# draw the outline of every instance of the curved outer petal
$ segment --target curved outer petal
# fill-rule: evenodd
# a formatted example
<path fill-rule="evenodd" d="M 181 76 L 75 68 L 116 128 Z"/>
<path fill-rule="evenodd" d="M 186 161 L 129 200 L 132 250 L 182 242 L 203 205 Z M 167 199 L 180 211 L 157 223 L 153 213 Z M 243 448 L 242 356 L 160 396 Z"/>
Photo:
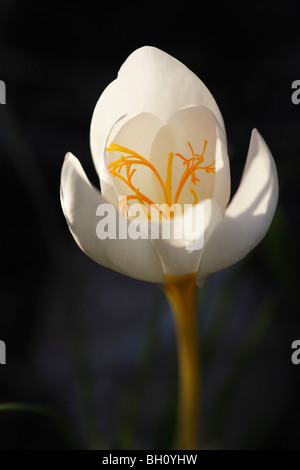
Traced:
<path fill-rule="evenodd" d="M 190 205 L 190 208 L 185 210 L 183 216 L 176 217 L 171 220 L 171 237 L 167 239 L 151 239 L 159 254 L 165 275 L 180 276 L 197 272 L 204 248 L 215 228 L 222 218 L 222 211 L 217 201 L 212 199 L 207 199 L 197 205 L 203 209 L 199 215 L 196 205 Z M 183 236 L 179 239 L 174 239 L 174 224 L 179 224 L 183 229 Z M 193 240 L 187 238 L 189 230 L 195 231 Z M 197 217 L 204 217 L 200 221 L 198 229 L 195 229 Z"/>
<path fill-rule="evenodd" d="M 225 213 L 226 208 L 228 204 L 230 197 L 231 184 L 230 175 L 230 168 L 228 155 L 227 150 L 227 145 L 225 133 L 217 121 L 216 126 L 216 130 L 217 134 L 215 156 L 215 178 L 213 198 L 217 200 L 219 203 L 223 213 Z"/>
<path fill-rule="evenodd" d="M 92 118 L 90 136 L 91 150 L 96 170 L 99 174 L 99 168 L 102 152 L 107 136 L 113 125 L 120 117 L 128 113 L 137 112 L 151 112 L 165 122 L 177 109 L 191 105 L 203 105 L 213 112 L 225 132 L 222 115 L 211 93 L 198 77 L 179 61 L 157 48 L 147 46 L 136 50 L 128 58 L 122 66 L 116 79 L 105 89 L 96 106 Z"/>
<path fill-rule="evenodd" d="M 273 158 L 265 142 L 256 129 L 253 129 L 247 159 L 241 182 L 238 190 L 226 211 L 223 219 L 212 235 L 204 251 L 197 277 L 197 284 L 201 286 L 206 276 L 212 273 L 225 268 L 235 263 L 244 257 L 260 242 L 267 232 L 271 223 L 276 208 L 278 197 L 278 180 L 276 168 Z"/>
<path fill-rule="evenodd" d="M 101 240 L 97 237 L 96 228 L 99 219 L 96 215 L 96 210 L 99 205 L 108 202 L 101 195 L 99 191 L 90 184 L 78 160 L 69 152 L 66 156 L 61 175 L 61 204 L 71 232 L 79 247 L 91 258 L 98 263 L 104 266 L 134 278 L 151 282 L 163 283 L 165 282 L 163 273 L 159 259 L 153 246 L 149 240 L 145 239 L 139 239 L 135 240 L 127 239 L 109 239 Z M 124 216 L 120 215 L 124 220 L 127 228 L 128 221 Z M 117 236 L 119 223 L 117 218 Z"/>

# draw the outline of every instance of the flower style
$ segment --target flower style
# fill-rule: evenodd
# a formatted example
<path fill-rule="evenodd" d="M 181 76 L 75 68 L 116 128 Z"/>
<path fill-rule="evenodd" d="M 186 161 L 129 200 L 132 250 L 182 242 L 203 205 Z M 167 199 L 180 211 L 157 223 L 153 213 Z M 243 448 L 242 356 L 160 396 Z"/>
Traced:
<path fill-rule="evenodd" d="M 198 445 L 198 434 L 200 382 L 200 369 L 196 320 L 196 285 L 201 286 L 208 275 L 236 263 L 250 252 L 266 234 L 275 212 L 278 196 L 278 184 L 276 167 L 269 149 L 257 130 L 253 130 L 246 162 L 240 185 L 230 203 L 230 173 L 224 122 L 214 98 L 200 79 L 178 61 L 160 50 L 152 47 L 144 47 L 132 53 L 120 69 L 117 79 L 108 86 L 100 97 L 92 117 L 90 138 L 93 161 L 100 178 L 101 192 L 90 184 L 78 160 L 70 152 L 66 156 L 61 175 L 61 204 L 71 232 L 79 247 L 97 263 L 137 279 L 161 284 L 172 307 L 177 328 L 180 377 L 180 391 L 176 448 L 195 449 Z M 132 221 L 130 211 L 135 203 L 139 203 L 147 223 L 162 226 L 167 219 L 174 229 L 179 222 L 188 225 L 199 218 L 197 208 L 201 208 L 204 221 L 195 230 L 194 239 L 204 239 L 200 249 L 188 249 L 186 233 L 179 239 L 172 234 L 167 240 L 161 237 L 98 238 L 96 229 L 98 221 L 97 208 L 106 202 L 118 210 L 117 224 L 128 227 Z"/>

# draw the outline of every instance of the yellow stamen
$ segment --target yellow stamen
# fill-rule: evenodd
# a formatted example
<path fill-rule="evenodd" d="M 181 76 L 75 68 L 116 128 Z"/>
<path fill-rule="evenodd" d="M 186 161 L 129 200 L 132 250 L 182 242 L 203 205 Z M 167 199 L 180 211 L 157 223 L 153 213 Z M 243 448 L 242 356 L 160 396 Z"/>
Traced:
<path fill-rule="evenodd" d="M 172 164 L 174 156 L 175 155 L 171 152 L 168 157 L 167 175 L 165 185 L 168 198 L 168 204 L 171 205 L 171 192 L 172 188 L 171 184 L 172 176 Z"/>
<path fill-rule="evenodd" d="M 207 167 L 200 167 L 200 166 L 204 159 L 204 156 L 207 144 L 207 140 L 204 140 L 204 146 L 203 151 L 201 155 L 195 153 L 189 141 L 188 144 L 192 152 L 193 157 L 190 159 L 186 159 L 180 154 L 175 154 L 183 159 L 187 167 L 182 176 L 177 189 L 174 202 L 177 203 L 178 200 L 183 187 L 187 180 L 189 176 L 191 176 L 191 180 L 194 185 L 199 179 L 195 177 L 195 171 L 198 169 L 205 169 L 207 173 Z M 192 163 L 191 168 L 190 165 L 191 161 Z M 214 164 L 214 161 L 210 166 Z M 194 163 L 196 159 L 196 163 Z"/>
<path fill-rule="evenodd" d="M 198 202 L 198 198 L 196 192 L 191 188 L 190 187 L 189 191 L 194 197 L 194 204 L 197 204 Z"/>
<path fill-rule="evenodd" d="M 174 201 L 172 204 L 172 165 L 174 157 L 174 153 L 170 152 L 168 156 L 167 175 L 164 183 L 162 179 L 154 165 L 145 158 L 134 151 L 118 144 L 111 142 L 107 150 L 121 152 L 128 155 L 120 158 L 112 162 L 108 166 L 110 172 L 113 176 L 118 178 L 126 184 L 135 194 L 128 196 L 128 199 L 136 199 L 143 205 L 147 204 L 152 205 L 165 217 L 167 217 L 155 204 L 132 183 L 132 178 L 137 169 L 131 167 L 134 165 L 142 165 L 147 167 L 153 172 L 159 183 L 164 193 L 164 202 L 170 206 L 177 203 L 184 185 L 190 176 L 191 182 L 195 187 L 199 180 L 194 173 L 198 170 L 205 170 L 206 173 L 215 173 L 214 162 L 207 166 L 200 166 L 203 162 L 208 140 L 205 139 L 202 154 L 195 153 L 190 142 L 187 142 L 192 154 L 192 158 L 187 158 L 177 152 L 175 155 L 183 160 L 183 163 L 186 167 L 182 175 L 175 193 Z M 194 204 L 198 203 L 197 192 L 193 189 L 189 189 L 194 198 Z M 120 173 L 124 167 L 125 175 Z M 171 212 L 169 217 L 175 216 Z"/>
<path fill-rule="evenodd" d="M 164 192 L 165 198 L 165 202 L 167 202 L 168 204 L 167 198 L 166 189 L 164 184 L 159 174 L 156 169 L 148 160 L 137 153 L 127 148 L 114 143 L 111 143 L 109 147 L 105 150 L 110 151 L 116 151 L 123 152 L 130 155 L 128 156 L 130 157 L 121 157 L 124 158 L 114 162 L 107 166 L 110 169 L 114 167 L 115 167 L 116 162 L 118 167 L 118 162 L 121 160 L 122 164 L 125 161 L 129 167 L 133 164 L 142 164 L 146 166 L 152 170 L 157 178 Z M 131 156 L 132 157 L 136 157 L 138 161 L 130 161 Z"/>
<path fill-rule="evenodd" d="M 138 188 L 135 190 L 137 199 L 141 206 L 143 207 L 145 216 L 148 217 L 149 220 L 150 216 L 143 200 L 143 197 L 142 197 L 140 192 Z"/>

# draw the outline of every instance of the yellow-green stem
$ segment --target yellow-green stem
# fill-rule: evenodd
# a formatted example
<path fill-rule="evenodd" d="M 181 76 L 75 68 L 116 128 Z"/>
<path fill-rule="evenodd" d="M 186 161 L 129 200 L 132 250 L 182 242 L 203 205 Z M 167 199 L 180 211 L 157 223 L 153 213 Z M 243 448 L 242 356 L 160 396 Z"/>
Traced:
<path fill-rule="evenodd" d="M 199 351 L 196 318 L 196 291 L 195 274 L 177 277 L 173 276 L 166 276 L 166 284 L 164 287 L 164 291 L 169 301 L 174 315 L 177 333 L 179 376 L 179 398 L 177 424 L 177 429 L 175 437 L 175 449 L 191 450 L 197 449 L 199 418 L 200 390 L 200 366 Z"/>

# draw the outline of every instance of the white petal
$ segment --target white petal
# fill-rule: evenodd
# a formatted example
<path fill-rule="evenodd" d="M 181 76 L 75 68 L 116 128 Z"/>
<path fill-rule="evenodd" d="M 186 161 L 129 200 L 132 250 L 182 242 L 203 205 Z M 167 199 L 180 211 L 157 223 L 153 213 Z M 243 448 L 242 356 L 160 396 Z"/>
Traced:
<path fill-rule="evenodd" d="M 204 279 L 209 274 L 225 268 L 235 263 L 244 257 L 260 242 L 267 232 L 271 223 L 276 208 L 278 197 L 278 180 L 276 168 L 273 158 L 265 142 L 255 128 L 252 133 L 246 164 L 239 188 L 228 208 L 222 221 L 216 228 L 204 250 L 197 278 L 198 285 L 202 285 Z"/>
<path fill-rule="evenodd" d="M 102 150 L 102 158 L 100 159 L 99 176 L 102 197 L 112 204 L 117 208 L 119 208 L 119 197 L 114 184 L 113 185 L 112 177 L 108 168 L 107 155 L 106 149 L 110 142 L 110 135 L 108 135 L 104 146 Z M 122 116 L 114 125 L 115 131 L 121 127 L 126 119 L 126 116 Z"/>
<path fill-rule="evenodd" d="M 61 179 L 61 204 L 71 232 L 75 240 L 81 249 L 91 258 L 98 263 L 104 266 L 137 279 L 153 282 L 164 283 L 164 277 L 160 262 L 153 246 L 149 240 L 145 239 L 130 240 L 129 238 L 124 240 L 116 239 L 109 239 L 101 240 L 97 237 L 96 228 L 100 218 L 96 216 L 96 210 L 99 205 L 107 202 L 102 197 L 99 191 L 90 184 L 78 160 L 70 152 L 66 157 L 62 170 Z M 127 225 L 128 220 L 121 215 Z M 117 217 L 117 236 L 119 225 Z"/>
<path fill-rule="evenodd" d="M 152 143 L 158 131 L 163 124 L 161 120 L 152 114 L 148 113 L 140 113 L 136 115 L 128 115 L 114 126 L 108 138 L 107 146 L 115 144 L 125 148 L 138 154 L 145 159 L 145 162 L 150 162 L 150 156 Z M 131 181 L 132 185 L 154 202 L 158 202 L 157 197 L 154 191 L 154 186 L 152 182 L 153 172 L 149 167 L 141 163 L 130 166 L 130 172 L 135 171 Z M 122 166 L 120 173 L 117 169 L 116 175 L 108 174 L 118 196 L 135 195 L 135 191 L 119 177 L 128 179 L 125 166 Z M 131 154 L 118 150 L 116 151 L 107 151 L 105 159 L 107 169 L 109 164 L 118 161 L 122 157 L 128 158 Z M 102 188 L 102 171 L 99 176 Z M 132 160 L 139 161 L 133 155 Z"/>
<path fill-rule="evenodd" d="M 228 159 L 226 136 L 221 126 L 216 122 L 216 129 L 217 135 L 215 151 L 215 178 L 213 198 L 218 201 L 223 212 L 224 213 L 230 198 L 230 191 L 231 187 L 230 174 L 229 157 Z"/>
<path fill-rule="evenodd" d="M 171 221 L 171 238 L 167 239 L 160 238 L 156 240 L 151 239 L 159 254 L 165 275 L 180 276 L 197 272 L 203 251 L 203 250 L 213 231 L 222 218 L 222 212 L 216 200 L 208 199 L 197 205 L 189 205 L 189 208 L 184 211 L 183 217 L 174 217 Z M 180 239 L 174 239 L 174 224 L 182 225 L 183 229 L 183 237 Z M 192 219 L 195 226 L 191 229 L 195 232 L 194 240 L 191 240 L 189 235 L 187 235 L 187 225 Z M 199 214 L 197 207 L 203 208 L 202 214 L 200 213 L 201 220 L 196 231 L 196 218 Z"/>
<path fill-rule="evenodd" d="M 216 199 L 224 212 L 228 202 L 230 187 L 230 174 L 225 135 L 211 111 L 203 106 L 190 106 L 178 110 L 170 117 L 167 123 L 158 133 L 153 144 L 151 154 L 151 160 L 158 169 L 164 181 L 168 171 L 166 162 L 168 153 L 172 151 L 174 155 L 172 166 L 172 201 L 174 201 L 180 181 L 187 166 L 178 154 L 187 159 L 193 158 L 192 150 L 200 156 L 204 150 L 203 161 L 195 173 L 197 179 L 196 184 L 192 184 L 190 175 L 183 186 L 178 199 L 178 203 L 194 203 L 194 197 L 190 190 L 196 193 L 198 202 L 208 198 Z M 215 168 L 216 174 L 204 170 L 211 165 Z M 164 150 L 165 159 L 161 159 L 161 149 Z M 221 186 L 217 191 L 216 185 Z M 206 148 L 204 142 L 207 141 Z"/>
<path fill-rule="evenodd" d="M 212 95 L 200 79 L 179 61 L 159 49 L 152 47 L 142 47 L 131 54 L 122 66 L 118 74 L 118 78 L 107 87 L 101 96 L 95 108 L 91 124 L 90 142 L 95 168 L 99 172 L 101 154 L 108 134 L 114 123 L 122 116 L 129 113 L 146 112 L 151 112 L 165 122 L 177 109 L 190 105 L 205 106 L 213 112 L 223 129 L 224 125 L 221 113 Z"/>

